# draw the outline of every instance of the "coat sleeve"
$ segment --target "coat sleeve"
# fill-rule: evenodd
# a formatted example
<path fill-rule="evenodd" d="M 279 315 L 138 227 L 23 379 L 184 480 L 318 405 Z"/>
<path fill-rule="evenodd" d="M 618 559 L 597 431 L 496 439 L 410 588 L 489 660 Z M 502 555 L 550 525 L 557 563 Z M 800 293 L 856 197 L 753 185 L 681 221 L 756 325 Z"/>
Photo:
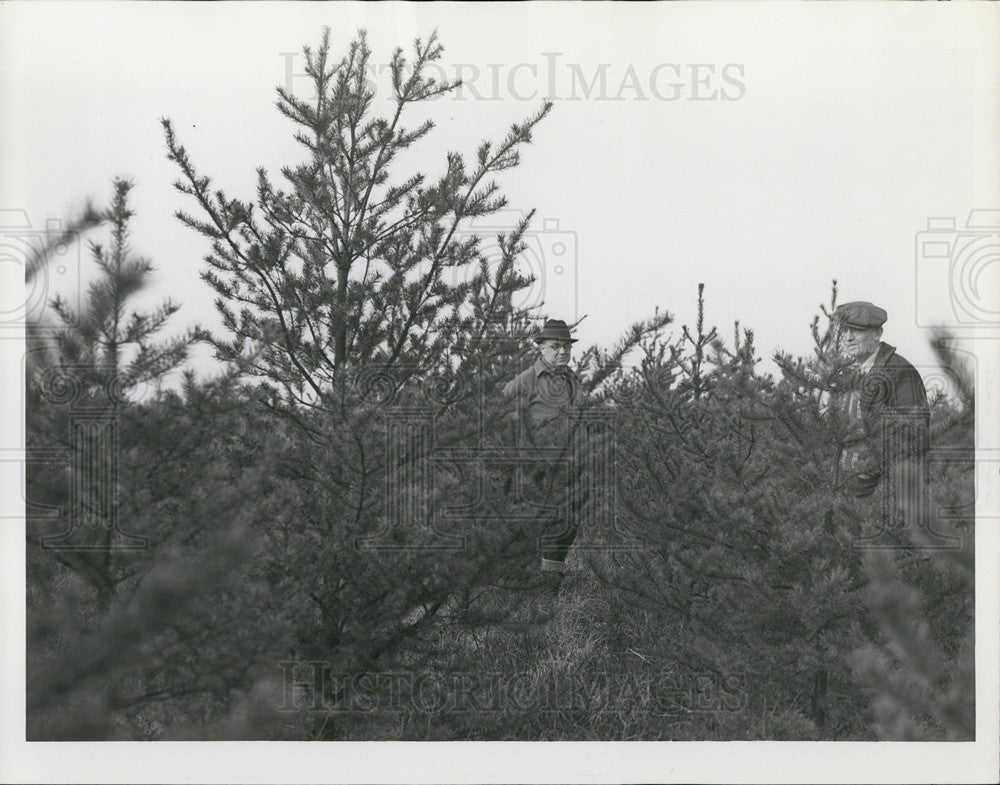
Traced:
<path fill-rule="evenodd" d="M 907 363 L 899 368 L 893 378 L 892 395 L 887 412 L 890 443 L 898 447 L 898 457 L 913 458 L 921 458 L 926 454 L 928 447 L 929 423 L 929 410 L 925 388 L 918 371 Z"/>
<path fill-rule="evenodd" d="M 891 406 L 897 409 L 904 410 L 927 411 L 927 400 L 926 391 L 922 379 L 917 371 L 913 366 L 907 364 L 897 368 L 894 375 Z"/>
<path fill-rule="evenodd" d="M 929 448 L 929 411 L 925 388 L 918 371 L 907 363 L 896 369 L 893 375 L 892 395 L 884 415 L 883 449 L 887 452 L 882 457 L 884 469 L 889 473 L 889 481 L 905 515 L 916 515 L 922 509 L 923 491 L 926 480 L 926 458 Z"/>

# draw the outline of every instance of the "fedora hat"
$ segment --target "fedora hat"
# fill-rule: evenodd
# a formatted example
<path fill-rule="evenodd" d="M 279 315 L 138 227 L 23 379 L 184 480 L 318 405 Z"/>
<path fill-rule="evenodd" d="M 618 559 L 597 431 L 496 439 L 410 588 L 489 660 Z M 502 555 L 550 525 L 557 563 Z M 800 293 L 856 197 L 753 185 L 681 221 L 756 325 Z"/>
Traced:
<path fill-rule="evenodd" d="M 569 327 L 563 320 L 553 319 L 549 319 L 534 339 L 535 343 L 539 343 L 545 340 L 555 340 L 560 342 L 569 343 L 577 342 L 578 339 L 572 338 Z"/>

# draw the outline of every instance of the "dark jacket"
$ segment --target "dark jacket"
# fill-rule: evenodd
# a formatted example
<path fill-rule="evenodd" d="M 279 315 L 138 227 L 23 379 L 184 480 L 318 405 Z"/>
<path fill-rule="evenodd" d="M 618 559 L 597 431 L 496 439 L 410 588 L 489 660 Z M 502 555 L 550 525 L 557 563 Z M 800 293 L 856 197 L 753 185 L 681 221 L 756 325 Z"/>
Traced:
<path fill-rule="evenodd" d="M 918 371 L 890 345 L 882 342 L 879 347 L 871 370 L 857 379 L 855 389 L 859 396 L 860 410 L 870 459 L 855 481 L 855 493 L 861 497 L 873 492 L 881 477 L 890 471 L 894 463 L 904 460 L 914 461 L 922 476 L 929 438 L 929 410 L 925 387 Z"/>

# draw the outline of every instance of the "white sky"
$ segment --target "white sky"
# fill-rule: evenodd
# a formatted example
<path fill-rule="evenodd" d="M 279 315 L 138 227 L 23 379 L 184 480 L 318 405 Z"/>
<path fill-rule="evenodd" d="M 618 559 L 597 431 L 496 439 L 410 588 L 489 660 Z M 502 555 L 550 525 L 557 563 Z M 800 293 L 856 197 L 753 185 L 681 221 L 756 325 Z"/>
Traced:
<path fill-rule="evenodd" d="M 413 166 L 436 174 L 447 148 L 471 154 L 480 139 L 501 137 L 509 124 L 535 111 L 544 95 L 560 96 L 516 170 L 502 179 L 514 209 L 538 208 L 535 240 L 544 247 L 546 309 L 555 316 L 589 315 L 578 331 L 583 343 L 610 343 L 631 321 L 662 307 L 684 322 L 692 321 L 697 282 L 707 284 L 707 318 L 729 336 L 733 319 L 757 330 L 759 352 L 766 358 L 777 348 L 809 351 L 808 323 L 839 278 L 842 300 L 870 299 L 890 311 L 885 338 L 919 366 L 933 361 L 916 323 L 919 286 L 922 324 L 952 319 L 945 264 L 932 264 L 917 278 L 913 239 L 931 216 L 956 217 L 961 227 L 971 207 L 1000 207 L 1000 164 L 995 143 L 998 127 L 996 14 L 979 13 L 975 25 L 968 18 L 902 4 L 873 26 L 870 3 L 829 10 L 782 3 L 747 8 L 720 4 L 672 4 L 659 8 L 561 3 L 558 25 L 545 7 L 497 4 L 396 6 L 171 4 L 41 4 L 6 4 L 0 54 L 4 109 L 0 207 L 25 209 L 34 227 L 67 215 L 88 195 L 106 203 L 116 173 L 134 178 L 134 248 L 152 259 L 160 273 L 148 300 L 169 294 L 184 305 L 176 324 L 216 324 L 211 291 L 197 277 L 208 244 L 171 217 L 176 208 L 193 208 L 171 186 L 178 173 L 166 159 L 159 117 L 169 116 L 198 166 L 231 194 L 251 197 L 258 163 L 272 171 L 299 158 L 289 123 L 274 110 L 274 86 L 302 68 L 301 46 L 318 42 L 321 24 L 331 24 L 338 51 L 360 25 L 369 28 L 375 63 L 386 63 L 393 46 L 439 29 L 448 75 L 480 73 L 470 87 L 489 100 L 442 98 L 430 110 L 438 126 Z M 690 101 L 692 63 L 715 66 L 705 92 L 740 93 L 720 79 L 723 67 L 746 87 L 740 100 Z M 605 101 L 585 94 L 572 68 L 589 80 L 606 67 Z M 544 221 L 557 220 L 569 253 L 556 260 Z M 682 100 L 658 100 L 649 87 L 651 77 L 666 98 L 674 81 L 685 82 Z M 985 268 L 982 285 L 1000 289 L 1000 264 Z M 640 87 L 620 89 L 632 66 Z M 304 95 L 309 81 L 299 78 L 292 85 Z"/>
<path fill-rule="evenodd" d="M 291 126 L 274 108 L 274 86 L 286 80 L 287 54 L 318 43 L 324 23 L 333 27 L 334 51 L 341 51 L 357 28 L 367 26 L 376 64 L 387 62 L 393 47 L 439 29 L 448 75 L 481 73 L 472 86 L 487 100 L 443 98 L 430 108 L 438 125 L 414 166 L 437 174 L 448 148 L 471 154 L 481 138 L 501 138 L 510 123 L 528 116 L 553 89 L 557 104 L 524 152 L 522 166 L 500 180 L 515 209 L 538 208 L 536 240 L 544 250 L 547 309 L 554 317 L 588 315 L 577 333 L 584 343 L 609 344 L 634 320 L 666 308 L 682 323 L 692 323 L 697 282 L 706 283 L 707 318 L 729 337 L 734 319 L 756 330 L 758 351 L 766 359 L 779 347 L 803 354 L 811 348 L 808 325 L 837 277 L 842 301 L 867 298 L 890 311 L 884 337 L 931 378 L 935 370 L 924 327 L 935 322 L 955 323 L 947 258 L 916 263 L 916 235 L 931 217 L 954 217 L 961 228 L 972 208 L 1000 208 L 1000 18 L 993 3 L 846 3 L 490 4 L 0 3 L 0 208 L 25 210 L 36 229 L 50 218 L 67 218 L 88 195 L 106 204 L 113 175 L 134 178 L 134 249 L 152 259 L 158 271 L 149 303 L 167 295 L 184 304 L 175 325 L 216 325 L 212 291 L 197 278 L 207 243 L 172 217 L 174 210 L 194 208 L 171 187 L 178 173 L 166 159 L 159 117 L 168 116 L 198 167 L 231 195 L 252 196 L 257 164 L 276 172 L 301 154 L 290 138 Z M 1000 272 L 996 246 L 978 251 L 979 317 L 960 325 L 967 347 L 977 352 L 983 410 L 995 405 Z M 711 64 L 716 72 L 705 90 L 738 92 L 719 78 L 726 64 L 746 88 L 739 100 L 690 101 L 692 64 Z M 621 90 L 622 101 L 582 97 L 573 69 L 589 80 L 606 65 L 608 99 L 617 96 L 622 82 L 634 72 L 640 87 Z M 16 306 L 22 271 L 7 259 L 0 311 Z M 674 81 L 686 82 L 681 100 L 658 100 L 648 86 L 654 73 L 662 96 Z M 980 419 L 980 445 L 997 447 L 995 419 Z M 570 253 L 556 260 L 554 242 L 564 242 Z M 546 228 L 545 219 L 558 221 L 561 236 Z M 680 65 L 679 81 L 664 64 Z"/>

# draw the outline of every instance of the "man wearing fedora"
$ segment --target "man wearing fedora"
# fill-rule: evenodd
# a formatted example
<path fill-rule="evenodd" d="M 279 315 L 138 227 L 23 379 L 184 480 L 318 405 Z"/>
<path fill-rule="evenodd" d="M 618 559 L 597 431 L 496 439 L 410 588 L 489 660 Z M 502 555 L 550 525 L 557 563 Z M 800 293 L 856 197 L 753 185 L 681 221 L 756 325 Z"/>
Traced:
<path fill-rule="evenodd" d="M 566 573 L 565 559 L 576 536 L 581 508 L 587 501 L 587 490 L 581 479 L 581 470 L 572 459 L 573 444 L 585 396 L 580 378 L 568 366 L 574 340 L 565 321 L 550 318 L 533 340 L 538 348 L 538 359 L 504 387 L 503 394 L 514 401 L 518 443 L 522 448 L 522 460 L 529 462 L 527 473 L 536 492 L 546 506 L 564 509 L 566 514 L 545 521 L 541 538 L 541 571 L 552 574 L 556 580 Z"/>
<path fill-rule="evenodd" d="M 919 504 L 923 492 L 924 464 L 929 439 L 929 412 L 925 387 L 918 371 L 890 345 L 881 340 L 888 312 L 867 301 L 856 301 L 839 305 L 834 312 L 840 354 L 853 367 L 852 383 L 841 398 L 848 415 L 858 427 L 861 438 L 846 447 L 843 466 L 847 473 L 847 489 L 857 498 L 870 497 L 886 475 L 894 479 L 897 500 L 906 504 Z"/>

